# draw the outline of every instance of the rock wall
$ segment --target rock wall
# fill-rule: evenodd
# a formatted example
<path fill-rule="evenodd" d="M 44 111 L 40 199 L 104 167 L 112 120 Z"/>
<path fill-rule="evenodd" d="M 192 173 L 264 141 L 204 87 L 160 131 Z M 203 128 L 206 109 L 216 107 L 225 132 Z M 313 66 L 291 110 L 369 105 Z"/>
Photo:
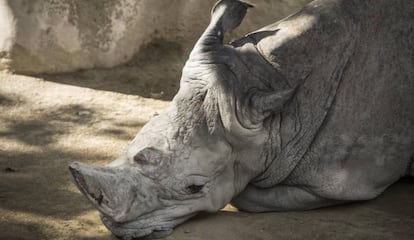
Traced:
<path fill-rule="evenodd" d="M 70 0 L 0 0 L 0 69 L 18 73 L 47 73 L 70 72 L 81 69 L 102 68 L 108 68 L 128 62 L 145 46 L 155 39 L 162 39 L 166 41 L 179 43 L 186 53 L 188 52 L 209 21 L 210 9 L 216 0 L 103 0 L 98 1 Z M 242 25 L 232 36 L 240 36 L 282 18 L 299 9 L 310 0 L 257 0 L 252 2 L 257 8 L 251 11 Z"/>

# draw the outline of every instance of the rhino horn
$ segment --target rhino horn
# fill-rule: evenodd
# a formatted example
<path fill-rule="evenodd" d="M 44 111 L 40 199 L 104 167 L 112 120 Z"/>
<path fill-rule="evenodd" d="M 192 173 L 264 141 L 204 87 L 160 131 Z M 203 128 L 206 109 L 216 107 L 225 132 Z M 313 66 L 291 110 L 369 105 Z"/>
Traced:
<path fill-rule="evenodd" d="M 99 167 L 95 167 L 80 163 L 75 162 L 69 165 L 69 169 L 74 179 L 77 186 L 82 193 L 89 199 L 92 204 L 102 212 L 107 215 L 116 218 L 112 213 L 112 209 L 108 206 L 111 201 L 108 197 L 109 194 L 106 192 L 108 187 L 115 185 L 116 181 L 116 176 L 114 172 L 112 172 L 110 168 Z"/>

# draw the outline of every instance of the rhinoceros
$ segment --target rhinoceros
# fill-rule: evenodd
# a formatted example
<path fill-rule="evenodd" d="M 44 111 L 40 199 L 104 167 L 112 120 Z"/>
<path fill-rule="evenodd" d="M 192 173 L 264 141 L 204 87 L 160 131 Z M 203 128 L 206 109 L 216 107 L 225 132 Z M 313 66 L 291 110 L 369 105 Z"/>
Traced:
<path fill-rule="evenodd" d="M 89 166 L 81 163 L 72 163 L 69 168 L 79 189 L 100 212 L 103 223 L 113 234 L 123 239 L 164 237 L 172 232 L 174 227 L 201 212 L 216 212 L 230 202 L 240 210 L 252 212 L 306 210 L 354 201 L 375 198 L 390 185 L 402 177 L 414 175 L 413 159 L 414 145 L 414 0 L 316 0 L 297 13 L 228 44 L 223 43 L 224 35 L 240 24 L 251 4 L 236 0 L 220 0 L 213 8 L 210 23 L 194 47 L 183 69 L 178 92 L 167 109 L 145 125 L 132 142 L 124 155 L 104 167 Z"/>

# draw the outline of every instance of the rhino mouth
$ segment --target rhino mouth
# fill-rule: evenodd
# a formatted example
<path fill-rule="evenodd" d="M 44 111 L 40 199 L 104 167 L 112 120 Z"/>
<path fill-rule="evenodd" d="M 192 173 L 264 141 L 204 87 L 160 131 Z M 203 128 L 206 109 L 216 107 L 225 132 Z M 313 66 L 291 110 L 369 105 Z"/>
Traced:
<path fill-rule="evenodd" d="M 179 218 L 172 221 L 162 223 L 158 223 L 153 226 L 149 226 L 144 223 L 138 219 L 133 221 L 120 223 L 114 221 L 109 217 L 101 213 L 101 219 L 106 228 L 108 228 L 114 235 L 123 240 L 142 240 L 163 238 L 169 235 L 173 232 L 174 227 L 180 224 L 196 214 L 193 214 Z M 144 219 L 148 220 L 147 216 L 141 216 L 140 219 Z"/>

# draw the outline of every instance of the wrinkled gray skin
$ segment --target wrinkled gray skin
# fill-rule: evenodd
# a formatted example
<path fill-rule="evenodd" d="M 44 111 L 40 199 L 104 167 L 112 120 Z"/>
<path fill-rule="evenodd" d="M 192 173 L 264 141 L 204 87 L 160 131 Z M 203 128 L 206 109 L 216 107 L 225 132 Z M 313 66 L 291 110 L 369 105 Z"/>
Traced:
<path fill-rule="evenodd" d="M 169 234 L 174 227 L 201 211 L 214 212 L 231 202 L 241 210 L 257 212 L 311 209 L 350 201 L 371 199 L 379 195 L 385 188 L 405 175 L 414 175 L 411 158 L 414 147 L 413 131 L 414 127 L 414 16 L 414 1 L 408 0 L 322 0 L 313 2 L 298 13 L 249 35 L 229 45 L 223 44 L 223 35 L 238 26 L 250 5 L 234 0 L 221 0 L 213 9 L 211 22 L 195 46 L 183 70 L 180 89 L 167 110 L 149 122 L 134 139 L 126 153 L 106 167 L 93 167 L 78 163 L 71 164 L 70 169 L 79 188 L 101 213 L 103 223 L 116 235 L 124 239 L 162 237 Z"/>

